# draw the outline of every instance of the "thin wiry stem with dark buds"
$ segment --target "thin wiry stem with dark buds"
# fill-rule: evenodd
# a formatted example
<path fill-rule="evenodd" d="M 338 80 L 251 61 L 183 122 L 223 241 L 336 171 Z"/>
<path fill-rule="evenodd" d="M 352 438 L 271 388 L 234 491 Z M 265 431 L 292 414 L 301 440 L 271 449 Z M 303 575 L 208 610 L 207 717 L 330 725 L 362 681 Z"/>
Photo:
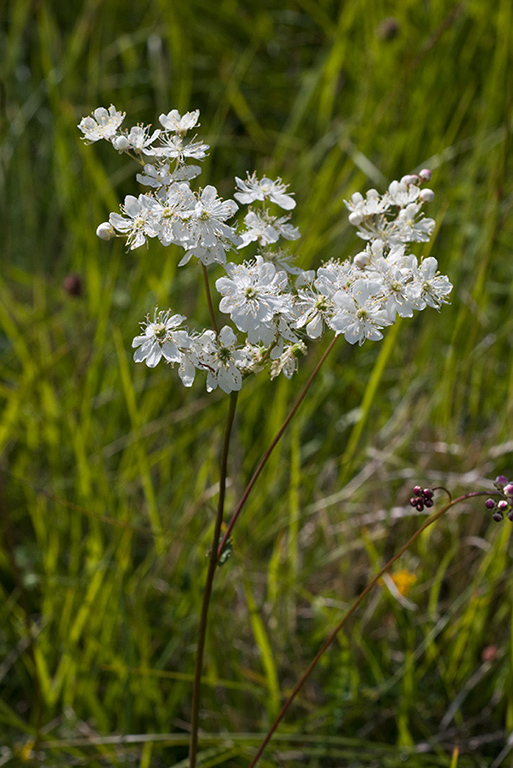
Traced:
<path fill-rule="evenodd" d="M 338 338 L 336 335 L 330 343 L 317 364 L 291 409 L 270 446 L 263 456 L 253 474 L 235 511 L 227 527 L 222 540 L 218 548 L 217 555 L 219 560 L 227 543 L 231 535 L 232 530 L 243 507 L 250 493 L 272 452 L 280 440 L 288 425 L 300 406 L 310 387 Z"/>
<path fill-rule="evenodd" d="M 202 668 L 208 617 L 208 612 L 217 561 L 217 553 L 223 517 L 226 486 L 228 456 L 230 440 L 237 402 L 238 391 L 230 393 L 230 402 L 225 429 L 220 468 L 220 482 L 218 503 L 212 543 L 210 554 L 199 624 L 191 709 L 191 733 L 189 755 L 189 762 L 190 768 L 195 767 L 198 744 L 199 712 Z"/>
<path fill-rule="evenodd" d="M 451 507 L 465 500 L 479 496 L 501 495 L 483 491 L 481 492 L 471 492 L 463 495 L 451 501 L 427 519 L 423 524 L 371 580 L 349 608 L 344 617 L 328 636 L 292 691 L 261 744 L 249 767 L 254 768 L 258 762 L 263 752 L 289 708 L 295 698 L 316 666 L 322 656 L 330 646 L 338 634 L 343 628 L 348 620 L 355 612 L 366 596 L 379 580 L 424 531 L 441 517 Z"/>

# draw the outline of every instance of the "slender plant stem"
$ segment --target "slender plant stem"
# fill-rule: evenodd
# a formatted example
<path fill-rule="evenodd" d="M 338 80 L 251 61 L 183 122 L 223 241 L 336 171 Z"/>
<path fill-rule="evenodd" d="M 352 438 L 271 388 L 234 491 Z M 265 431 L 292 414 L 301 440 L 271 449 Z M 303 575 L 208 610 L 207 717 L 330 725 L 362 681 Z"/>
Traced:
<path fill-rule="evenodd" d="M 207 268 L 203 263 L 203 272 L 206 294 L 207 301 L 210 317 L 216 334 L 220 333 L 219 332 L 218 326 L 215 314 L 211 294 Z"/>
<path fill-rule="evenodd" d="M 341 621 L 332 631 L 326 639 L 314 658 L 301 677 L 283 706 L 280 712 L 260 746 L 249 767 L 254 768 L 267 745 L 297 694 L 301 689 L 322 656 L 329 647 L 348 620 L 355 612 L 368 593 L 384 574 L 421 534 L 425 530 L 441 517 L 449 508 L 460 502 L 476 496 L 492 496 L 496 494 L 485 491 L 480 492 L 471 492 L 457 498 L 447 504 L 426 520 L 423 524 L 385 565 L 381 569 L 372 579 L 352 604 Z"/>
<path fill-rule="evenodd" d="M 225 429 L 220 468 L 220 483 L 217 513 L 214 528 L 213 540 L 210 555 L 199 623 L 191 708 L 191 732 L 189 756 L 189 762 L 190 768 L 195 768 L 198 743 L 199 713 L 201 677 L 209 608 L 213 582 L 217 563 L 217 550 L 220 537 L 224 507 L 227 471 L 227 465 L 230 439 L 237 401 L 238 392 L 231 392 L 230 397 L 230 402 Z"/>
<path fill-rule="evenodd" d="M 259 462 L 229 523 L 217 552 L 217 557 L 220 558 L 238 517 L 255 483 L 268 460 L 272 452 L 281 438 L 286 428 L 298 409 L 320 369 L 336 342 L 339 336 L 334 336 L 303 388 L 270 446 Z"/>

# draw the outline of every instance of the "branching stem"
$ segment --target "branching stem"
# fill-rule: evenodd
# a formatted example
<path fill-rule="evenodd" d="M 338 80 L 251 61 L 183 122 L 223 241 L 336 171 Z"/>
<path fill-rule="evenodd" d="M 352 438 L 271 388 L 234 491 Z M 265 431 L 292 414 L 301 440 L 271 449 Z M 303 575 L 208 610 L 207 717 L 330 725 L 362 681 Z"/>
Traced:
<path fill-rule="evenodd" d="M 268 460 L 272 452 L 281 438 L 286 428 L 298 409 L 320 369 L 336 342 L 338 336 L 334 336 L 306 383 L 270 446 L 263 456 L 253 474 L 236 509 L 229 523 L 217 552 L 218 559 L 221 557 L 226 543 L 230 537 L 232 530 L 241 511 L 255 483 Z"/>

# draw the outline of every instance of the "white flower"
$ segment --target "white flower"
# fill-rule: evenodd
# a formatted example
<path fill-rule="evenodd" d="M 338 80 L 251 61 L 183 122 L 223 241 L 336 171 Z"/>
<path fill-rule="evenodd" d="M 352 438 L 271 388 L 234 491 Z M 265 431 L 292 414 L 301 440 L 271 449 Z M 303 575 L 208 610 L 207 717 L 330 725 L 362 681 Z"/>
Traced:
<path fill-rule="evenodd" d="M 439 309 L 443 303 L 448 303 L 447 295 L 451 292 L 453 287 L 446 275 L 440 275 L 437 271 L 438 263 L 434 257 L 429 257 L 423 260 L 418 270 L 417 278 L 419 282 L 420 294 L 420 300 L 432 308 Z"/>
<path fill-rule="evenodd" d="M 121 135 L 113 139 L 112 143 L 114 147 L 120 151 L 124 151 L 132 149 L 138 152 L 142 152 L 153 143 L 160 134 L 160 129 L 156 129 L 150 136 L 150 126 L 136 126 L 131 128 L 129 133 Z"/>
<path fill-rule="evenodd" d="M 196 126 L 200 114 L 199 110 L 188 112 L 181 116 L 178 111 L 175 109 L 166 114 L 161 114 L 159 117 L 159 121 L 166 130 L 172 131 L 178 134 L 185 134 L 190 129 Z"/>
<path fill-rule="evenodd" d="M 144 164 L 144 174 L 136 174 L 136 179 L 140 184 L 157 189 L 171 184 L 173 180 L 176 180 L 171 172 L 169 163 L 162 162 L 155 165 L 151 164 Z"/>
<path fill-rule="evenodd" d="M 391 239 L 403 242 L 428 242 L 435 226 L 435 220 L 427 218 L 417 218 L 423 204 L 415 204 L 413 203 L 400 210 L 396 219 L 388 224 L 386 228 L 386 233 Z"/>
<path fill-rule="evenodd" d="M 196 198 L 186 181 L 181 183 L 172 183 L 168 186 L 165 198 L 156 200 L 151 197 L 152 203 L 151 208 L 155 218 L 159 222 L 158 237 L 161 243 L 165 246 L 175 243 L 181 245 L 190 239 L 190 231 L 189 224 L 192 217 L 196 203 Z"/>
<path fill-rule="evenodd" d="M 255 344 L 261 341 L 267 344 L 274 338 L 275 329 L 272 323 L 274 317 L 288 308 L 290 299 L 282 296 L 282 291 L 287 285 L 287 276 L 285 272 L 277 272 L 273 264 L 264 261 L 261 256 L 257 256 L 255 262 L 246 262 L 240 265 L 229 263 L 224 267 L 229 277 L 221 277 L 216 282 L 216 288 L 223 297 L 219 305 L 221 312 L 229 313 L 232 320 L 238 329 L 247 333 L 250 343 Z"/>
<path fill-rule="evenodd" d="M 169 136 L 161 133 L 161 145 L 146 151 L 146 154 L 177 159 L 179 163 L 184 163 L 186 158 L 190 157 L 199 160 L 205 159 L 209 145 L 198 141 L 192 141 L 185 145 L 181 135 L 175 135 Z"/>
<path fill-rule="evenodd" d="M 99 107 L 93 113 L 93 117 L 89 116 L 82 119 L 77 127 L 84 133 L 84 139 L 89 143 L 93 143 L 101 139 L 105 139 L 111 141 L 115 136 L 126 114 L 118 111 L 112 104 L 108 110 L 103 107 Z"/>
<path fill-rule="evenodd" d="M 207 185 L 198 198 L 187 222 L 187 230 L 184 247 L 188 248 L 187 252 L 178 265 L 182 266 L 187 263 L 193 254 L 206 265 L 215 261 L 222 264 L 226 262 L 225 252 L 233 246 L 239 245 L 241 241 L 234 229 L 223 222 L 232 216 L 238 208 L 237 204 L 232 200 L 223 201 L 217 197 L 217 190 L 211 185 Z"/>
<path fill-rule="evenodd" d="M 155 164 L 144 164 L 144 174 L 136 174 L 136 178 L 139 183 L 158 189 L 162 187 L 168 187 L 174 182 L 193 179 L 201 173 L 201 169 L 199 166 L 189 165 L 178 166 L 174 171 L 171 171 L 169 163 L 163 162 Z"/>
<path fill-rule="evenodd" d="M 247 367 L 249 360 L 245 351 L 237 348 L 237 339 L 232 329 L 228 326 L 224 326 L 216 337 L 214 331 L 209 330 L 205 331 L 192 342 L 191 353 L 197 367 L 207 370 L 207 391 L 213 391 L 218 386 L 225 392 L 240 391 L 242 384 L 242 375 L 241 370 Z"/>
<path fill-rule="evenodd" d="M 174 330 L 185 320 L 185 316 L 176 314 L 171 316 L 171 310 L 163 311 L 155 311 L 153 321 L 146 320 L 142 325 L 144 333 L 134 338 L 131 346 L 136 349 L 134 356 L 134 362 L 141 362 L 146 361 L 147 366 L 152 368 L 156 366 L 162 358 L 171 363 L 181 362 L 182 355 L 176 342 L 187 345 L 187 335 L 184 331 L 178 332 Z"/>
<path fill-rule="evenodd" d="M 299 230 L 288 223 L 290 216 L 279 217 L 272 216 L 266 208 L 262 212 L 257 213 L 250 211 L 245 217 L 244 221 L 247 229 L 241 233 L 242 243 L 239 248 L 244 247 L 251 242 L 257 240 L 263 246 L 269 245 L 277 241 L 280 236 L 288 240 L 294 240 L 300 237 Z"/>
<path fill-rule="evenodd" d="M 270 378 L 272 379 L 283 373 L 289 380 L 298 368 L 298 358 L 306 353 L 307 349 L 306 345 L 301 340 L 299 342 L 286 346 L 279 356 L 275 359 L 273 361 L 270 368 Z"/>
<path fill-rule="evenodd" d="M 298 267 L 291 263 L 297 256 L 286 249 L 277 249 L 275 250 L 266 250 L 262 255 L 265 261 L 274 264 L 277 269 L 282 270 L 290 274 L 299 276 L 304 275 L 310 276 L 311 272 L 305 272 L 302 268 Z M 305 282 L 309 282 L 307 278 Z M 313 276 L 316 273 L 312 272 Z"/>
<path fill-rule="evenodd" d="M 296 289 L 307 286 L 311 286 L 316 278 L 316 274 L 315 270 L 302 270 L 298 269 L 297 272 L 292 272 L 291 267 L 287 271 L 297 275 L 296 279 L 295 284 Z"/>
<path fill-rule="evenodd" d="M 274 219 L 272 225 L 278 232 L 280 236 L 287 240 L 295 240 L 300 237 L 300 233 L 298 228 L 293 226 L 288 223 L 290 218 L 289 216 L 285 216 L 278 218 Z"/>
<path fill-rule="evenodd" d="M 129 195 L 125 198 L 124 205 L 120 208 L 129 218 L 125 218 L 117 213 L 111 213 L 109 217 L 109 221 L 113 228 L 123 233 L 128 233 L 127 244 L 130 245 L 130 249 L 134 249 L 144 244 L 147 237 L 154 237 L 158 234 L 160 225 L 156 214 L 158 214 L 158 206 L 156 201 L 146 195 L 139 195 L 139 198 Z"/>
<path fill-rule="evenodd" d="M 299 317 L 294 324 L 297 329 L 306 326 L 306 332 L 309 338 L 314 339 L 319 338 L 323 331 L 323 323 L 328 322 L 333 313 L 333 302 L 327 297 L 322 294 L 311 289 L 299 290 L 297 297 L 297 308 L 300 313 Z"/>
<path fill-rule="evenodd" d="M 255 173 L 251 176 L 248 175 L 246 182 L 235 176 L 236 185 L 243 192 L 237 192 L 233 195 L 238 201 L 244 204 L 248 204 L 258 200 L 269 199 L 285 210 L 290 210 L 294 208 L 296 204 L 295 200 L 291 196 L 284 193 L 288 186 L 282 183 L 279 177 L 275 182 L 266 177 L 259 181 Z"/>
<path fill-rule="evenodd" d="M 251 211 L 245 216 L 244 221 L 247 229 L 241 233 L 241 243 L 239 249 L 245 247 L 251 242 L 258 240 L 261 245 L 268 245 L 275 242 L 279 239 L 279 235 L 277 231 L 271 224 L 268 218 L 264 218 L 264 214 L 256 213 Z"/>
<path fill-rule="evenodd" d="M 207 248 L 215 245 L 216 240 L 220 237 L 226 238 L 238 245 L 239 238 L 233 229 L 222 222 L 234 215 L 238 208 L 237 204 L 232 200 L 224 201 L 217 197 L 217 189 L 209 184 L 202 192 L 196 204 L 194 212 L 193 237 L 199 244 Z"/>
<path fill-rule="evenodd" d="M 332 299 L 336 291 L 345 290 L 349 284 L 360 276 L 355 268 L 350 262 L 332 259 L 317 270 L 317 276 L 314 282 L 315 288 L 323 295 Z"/>
<path fill-rule="evenodd" d="M 375 189 L 370 189 L 367 193 L 365 200 L 359 191 L 353 194 L 350 201 L 344 200 L 345 205 L 351 212 L 349 219 L 350 223 L 357 226 L 366 218 L 378 215 L 386 211 L 389 206 L 388 201 L 381 196 Z"/>
<path fill-rule="evenodd" d="M 380 273 L 384 295 L 388 297 L 385 304 L 385 308 L 392 323 L 398 314 L 401 317 L 412 317 L 414 309 L 418 309 L 418 301 L 414 293 L 411 289 L 412 274 L 409 270 L 390 265 L 383 259 L 382 261 L 383 265 Z"/>
<path fill-rule="evenodd" d="M 377 299 L 383 287 L 378 283 L 359 279 L 352 284 L 350 292 L 338 291 L 333 298 L 334 303 L 338 309 L 329 322 L 331 328 L 337 333 L 343 333 L 346 340 L 352 344 L 357 342 L 361 345 L 365 339 L 378 340 L 382 338 L 382 334 L 379 329 L 392 323 L 383 307 L 382 302 Z"/>
<path fill-rule="evenodd" d="M 392 181 L 389 186 L 385 199 L 390 203 L 396 206 L 403 207 L 411 203 L 413 203 L 419 198 L 420 192 L 419 187 L 412 183 L 408 184 L 403 180 L 399 181 Z"/>

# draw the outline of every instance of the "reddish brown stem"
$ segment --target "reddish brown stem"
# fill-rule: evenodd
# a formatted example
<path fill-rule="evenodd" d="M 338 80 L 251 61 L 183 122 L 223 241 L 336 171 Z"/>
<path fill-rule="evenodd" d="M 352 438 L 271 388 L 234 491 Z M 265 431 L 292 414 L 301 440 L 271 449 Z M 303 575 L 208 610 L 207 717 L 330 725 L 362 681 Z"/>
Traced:
<path fill-rule="evenodd" d="M 238 517 L 250 493 L 272 452 L 281 438 L 286 428 L 298 409 L 320 369 L 334 345 L 339 336 L 335 336 L 330 343 L 309 378 L 270 446 L 263 456 L 254 472 L 232 517 L 217 551 L 217 555 L 218 561 L 221 556 Z"/>

